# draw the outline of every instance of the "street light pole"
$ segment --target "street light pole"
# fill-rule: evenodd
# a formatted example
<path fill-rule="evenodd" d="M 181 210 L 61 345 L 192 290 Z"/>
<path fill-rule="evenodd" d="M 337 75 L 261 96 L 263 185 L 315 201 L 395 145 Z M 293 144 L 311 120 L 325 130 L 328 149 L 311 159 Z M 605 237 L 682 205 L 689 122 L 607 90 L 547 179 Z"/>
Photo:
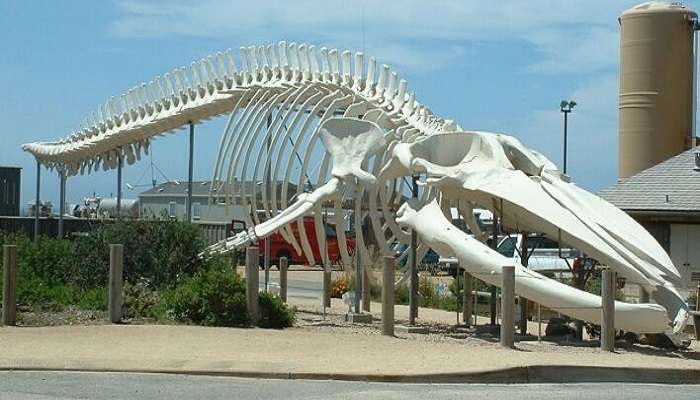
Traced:
<path fill-rule="evenodd" d="M 567 151 L 568 129 L 568 115 L 573 109 L 577 104 L 575 101 L 570 101 L 562 100 L 560 104 L 560 110 L 564 116 L 564 129 L 563 152 L 563 173 L 566 174 L 567 172 Z"/>

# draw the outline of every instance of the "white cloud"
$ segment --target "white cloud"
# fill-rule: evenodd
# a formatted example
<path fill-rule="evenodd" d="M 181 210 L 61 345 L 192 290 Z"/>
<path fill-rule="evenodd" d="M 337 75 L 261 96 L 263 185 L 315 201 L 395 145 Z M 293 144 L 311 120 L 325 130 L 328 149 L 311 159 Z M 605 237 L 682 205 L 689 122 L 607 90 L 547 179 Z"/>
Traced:
<path fill-rule="evenodd" d="M 596 0 L 576 3 L 546 0 L 523 1 L 519 0 L 481 1 L 446 0 L 429 2 L 417 0 L 395 1 L 369 1 L 311 0 L 276 2 L 261 2 L 218 0 L 206 0 L 195 2 L 173 0 L 166 2 L 146 2 L 124 1 L 117 4 L 120 13 L 111 28 L 114 34 L 127 38 L 159 37 L 171 35 L 220 38 L 233 37 L 256 42 L 259 38 L 278 39 L 281 34 L 310 41 L 332 39 L 336 46 L 362 48 L 362 28 L 364 19 L 366 44 L 375 44 L 380 57 L 395 58 L 392 54 L 411 55 L 429 60 L 435 55 L 458 54 L 466 48 L 470 41 L 489 41 L 522 40 L 532 45 L 541 56 L 527 71 L 579 74 L 617 66 L 617 15 L 639 0 L 624 0 L 611 7 L 609 0 Z M 428 40 L 443 44 L 430 48 L 415 47 L 414 42 Z M 404 60 L 403 64 L 413 68 L 424 68 L 433 65 Z"/>

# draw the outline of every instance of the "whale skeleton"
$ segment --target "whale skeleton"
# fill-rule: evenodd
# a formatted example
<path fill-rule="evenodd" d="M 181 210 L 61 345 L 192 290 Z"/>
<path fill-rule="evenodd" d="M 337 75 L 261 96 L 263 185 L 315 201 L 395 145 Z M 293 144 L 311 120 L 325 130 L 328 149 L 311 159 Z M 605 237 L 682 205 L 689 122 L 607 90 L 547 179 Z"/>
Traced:
<path fill-rule="evenodd" d="M 245 216 L 249 229 L 209 247 L 208 253 L 226 253 L 277 232 L 312 263 L 313 250 L 301 219 L 311 214 L 323 263 L 329 263 L 322 209 L 331 208 L 343 263 L 352 264 L 343 225 L 351 217 L 356 228 L 356 250 L 366 261 L 370 256 L 367 244 L 371 243 L 383 255 L 393 255 L 393 243 L 410 243 L 410 229 L 419 233 L 418 260 L 431 248 L 445 255 L 455 255 L 469 272 L 490 284 L 500 285 L 501 267 L 514 264 L 478 240 L 485 238 L 471 212 L 474 207 L 493 209 L 506 227 L 519 231 L 539 232 L 582 251 L 649 292 L 657 304 L 615 303 L 616 328 L 639 333 L 665 333 L 676 342 L 688 319 L 688 307 L 675 288 L 681 277 L 664 250 L 645 229 L 616 207 L 573 184 L 552 162 L 509 135 L 466 131 L 452 121 L 439 118 L 418 101 L 395 72 L 360 53 L 282 42 L 276 45 L 241 47 L 237 64 L 231 50 L 217 53 L 131 89 L 118 100 L 112 97 L 87 119 L 83 127 L 57 142 L 33 142 L 21 146 L 45 166 L 63 171 L 69 176 L 116 168 L 122 156 L 131 165 L 147 152 L 153 138 L 220 115 L 229 114 L 213 169 L 210 201 L 242 205 L 252 210 L 265 210 L 262 216 L 255 212 Z M 600 317 L 601 297 L 561 284 L 516 264 L 516 293 L 565 314 L 598 324 Z M 409 202 L 401 201 L 408 176 L 425 175 L 421 196 Z M 477 239 L 462 233 L 444 217 L 456 205 Z M 296 220 L 299 241 L 291 229 Z M 260 184 L 243 185 L 246 180 Z"/>

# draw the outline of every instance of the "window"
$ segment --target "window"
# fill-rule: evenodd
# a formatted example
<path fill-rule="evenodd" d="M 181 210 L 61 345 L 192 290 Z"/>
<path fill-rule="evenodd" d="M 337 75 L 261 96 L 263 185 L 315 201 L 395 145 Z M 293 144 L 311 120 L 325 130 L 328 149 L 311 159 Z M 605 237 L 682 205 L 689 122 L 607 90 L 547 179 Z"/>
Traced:
<path fill-rule="evenodd" d="M 169 205 L 169 214 L 168 214 L 170 218 L 176 218 L 176 202 L 170 202 Z"/>
<path fill-rule="evenodd" d="M 198 220 L 201 218 L 201 204 L 198 202 L 194 202 L 192 205 L 192 218 Z"/>
<path fill-rule="evenodd" d="M 509 258 L 514 256 L 517 239 L 516 237 L 508 237 L 503 240 L 499 246 L 498 245 L 497 251 L 504 256 Z"/>

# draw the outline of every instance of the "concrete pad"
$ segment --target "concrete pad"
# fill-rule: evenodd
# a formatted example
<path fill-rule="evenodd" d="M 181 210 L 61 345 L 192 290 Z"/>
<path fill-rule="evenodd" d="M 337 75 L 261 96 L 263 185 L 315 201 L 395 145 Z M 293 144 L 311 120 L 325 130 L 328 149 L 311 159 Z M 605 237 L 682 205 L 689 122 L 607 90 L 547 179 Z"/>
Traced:
<path fill-rule="evenodd" d="M 399 325 L 395 326 L 395 328 L 396 333 L 415 334 L 427 334 L 430 332 L 429 331 L 428 327 L 424 326 L 420 326 L 414 325 L 415 326 L 407 325 Z"/>
<path fill-rule="evenodd" d="M 352 323 L 371 324 L 373 320 L 372 315 L 373 314 L 365 313 L 349 313 L 345 314 L 345 320 L 348 322 Z"/>

